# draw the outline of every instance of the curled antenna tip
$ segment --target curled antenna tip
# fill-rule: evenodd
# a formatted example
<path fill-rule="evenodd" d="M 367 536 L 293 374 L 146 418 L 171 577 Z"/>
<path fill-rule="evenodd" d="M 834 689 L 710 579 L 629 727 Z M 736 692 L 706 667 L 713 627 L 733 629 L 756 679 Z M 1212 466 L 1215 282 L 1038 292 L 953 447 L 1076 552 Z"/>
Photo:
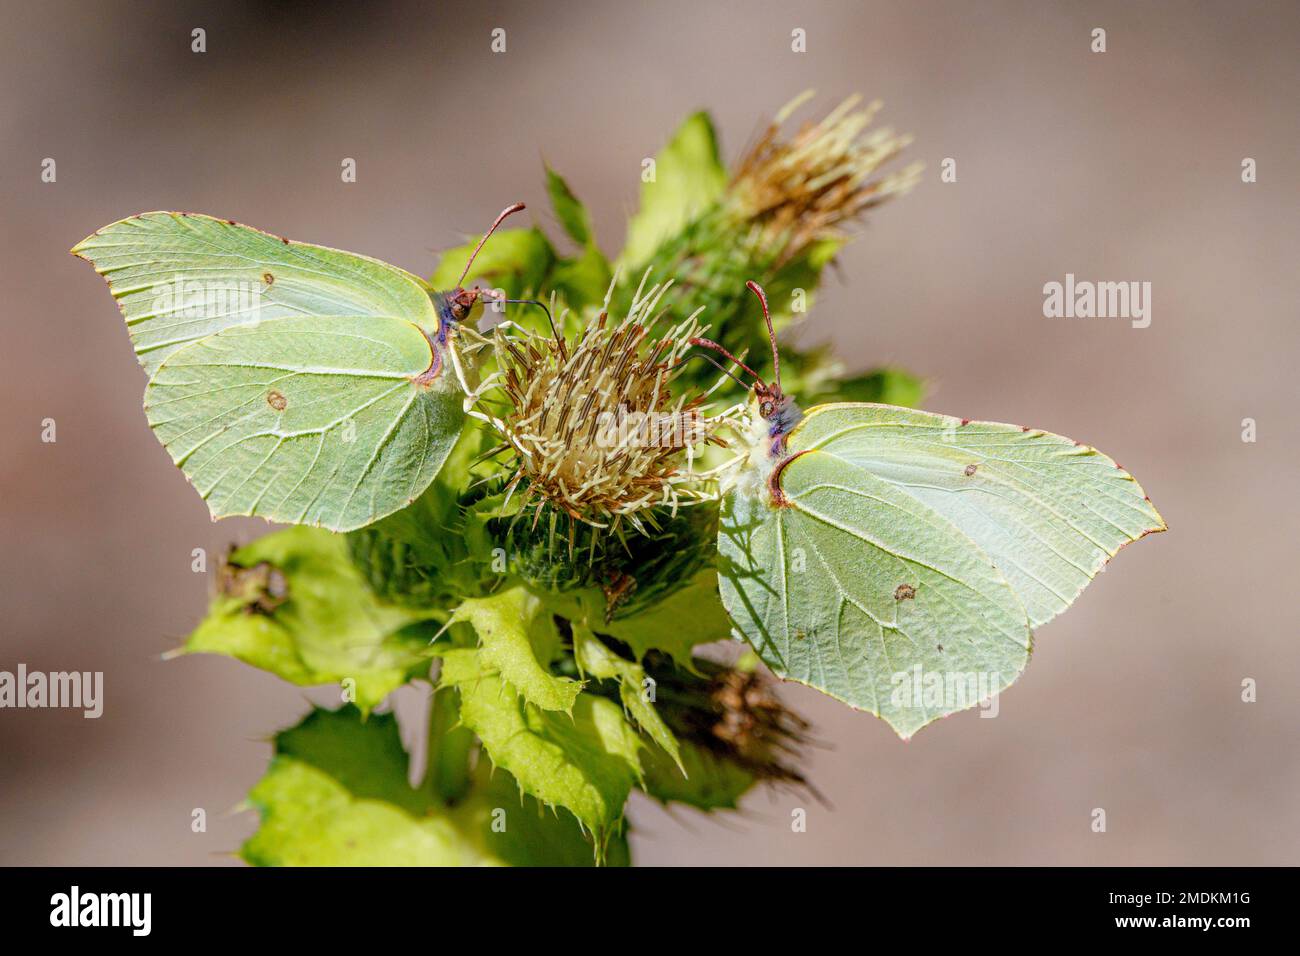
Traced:
<path fill-rule="evenodd" d="M 748 280 L 745 286 L 757 296 L 760 302 L 768 332 L 772 353 L 774 369 L 774 384 L 779 392 L 780 390 L 779 351 L 777 345 L 772 321 L 770 315 L 767 297 L 762 287 L 752 280 Z"/>
<path fill-rule="evenodd" d="M 457 287 L 461 286 L 471 267 L 474 260 L 486 241 L 490 237 L 506 218 L 515 213 L 522 211 L 527 207 L 521 202 L 515 202 L 501 211 L 479 242 L 472 253 L 456 283 Z"/>

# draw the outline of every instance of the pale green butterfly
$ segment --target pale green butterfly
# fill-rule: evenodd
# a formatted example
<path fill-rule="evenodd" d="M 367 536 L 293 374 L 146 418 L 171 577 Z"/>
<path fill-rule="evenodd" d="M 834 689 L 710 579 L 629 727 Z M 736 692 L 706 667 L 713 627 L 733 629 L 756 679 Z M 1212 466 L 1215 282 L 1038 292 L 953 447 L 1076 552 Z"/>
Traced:
<path fill-rule="evenodd" d="M 780 387 L 779 361 L 765 294 L 751 281 L 762 306 L 773 348 L 774 383 L 770 385 L 716 343 L 695 341 L 726 356 L 754 377 L 742 463 L 723 499 L 718 539 L 720 597 L 736 629 L 779 677 L 800 682 L 883 718 L 903 738 L 941 716 L 976 705 L 1005 688 L 1021 673 L 1031 652 L 1031 630 L 1063 611 L 1121 546 L 1167 527 L 1136 481 L 1109 457 L 1064 437 L 1020 426 L 972 421 L 876 403 L 831 403 L 802 412 Z"/>
<path fill-rule="evenodd" d="M 72 249 L 103 275 L 124 314 L 135 352 L 149 376 L 144 407 L 155 434 L 207 503 L 213 517 L 247 515 L 344 531 L 360 528 L 403 507 L 423 492 L 441 469 L 464 425 L 464 389 L 448 366 L 460 367 L 452 333 L 488 290 L 436 291 L 411 273 L 371 258 L 277 237 L 231 221 L 191 213 L 148 212 L 99 229 Z M 524 208 L 519 202 L 502 211 L 478 245 L 474 254 L 507 216 Z"/>

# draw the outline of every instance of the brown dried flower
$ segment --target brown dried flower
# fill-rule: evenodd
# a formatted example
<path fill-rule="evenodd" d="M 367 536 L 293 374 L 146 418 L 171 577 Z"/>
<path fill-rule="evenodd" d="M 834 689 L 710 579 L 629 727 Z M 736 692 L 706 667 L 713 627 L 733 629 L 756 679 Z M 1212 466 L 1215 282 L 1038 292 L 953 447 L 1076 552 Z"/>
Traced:
<path fill-rule="evenodd" d="M 658 652 L 652 651 L 643 662 L 647 672 L 656 680 L 657 699 L 664 704 L 662 711 L 674 734 L 703 748 L 719 759 L 735 765 L 764 781 L 812 789 L 796 764 L 810 742 L 809 725 L 803 718 L 783 705 L 768 678 L 755 671 L 724 665 L 696 657 L 692 663 L 698 675 L 684 671 Z"/>
<path fill-rule="evenodd" d="M 912 141 L 910 136 L 896 134 L 891 128 L 867 129 L 882 105 L 878 100 L 857 111 L 861 96 L 851 96 L 818 122 L 805 124 L 791 139 L 780 139 L 780 129 L 794 111 L 813 95 L 810 90 L 783 108 L 737 165 L 725 200 L 731 219 L 750 224 L 757 232 L 758 247 L 775 252 L 777 266 L 793 258 L 815 240 L 840 237 L 839 226 L 893 196 L 908 192 L 920 178 L 920 162 L 880 177 L 879 168 L 897 156 Z"/>

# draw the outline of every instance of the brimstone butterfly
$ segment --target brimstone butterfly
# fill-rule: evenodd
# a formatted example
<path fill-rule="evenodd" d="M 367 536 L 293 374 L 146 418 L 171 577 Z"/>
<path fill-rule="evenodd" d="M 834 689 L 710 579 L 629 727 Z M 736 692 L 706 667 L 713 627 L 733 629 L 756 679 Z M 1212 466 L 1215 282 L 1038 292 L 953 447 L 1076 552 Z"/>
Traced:
<path fill-rule="evenodd" d="M 229 221 L 190 213 L 152 212 L 125 219 L 100 229 L 71 249 L 104 276 L 125 317 L 133 346 L 149 377 L 144 407 L 155 434 L 207 503 L 213 517 L 247 515 L 344 531 L 359 528 L 400 509 L 424 491 L 442 467 L 464 425 L 463 394 L 450 367 L 458 362 L 452 334 L 487 290 L 458 288 L 442 293 L 406 271 L 371 258 L 281 238 Z M 519 202 L 500 213 L 478 248 L 507 216 L 524 208 Z"/>
<path fill-rule="evenodd" d="M 754 378 L 744 440 L 746 455 L 723 499 L 718 539 L 720 597 L 735 627 L 778 676 L 803 683 L 884 719 L 904 739 L 938 717 L 973 706 L 1012 683 L 1028 661 L 1032 630 L 1065 609 L 1120 547 L 1166 526 L 1135 479 L 1102 453 L 1061 436 L 1022 426 L 964 420 L 889 405 L 833 402 L 802 412 L 780 387 L 779 359 L 765 295 L 755 283 L 747 284 L 759 297 L 772 341 L 774 377 L 770 385 L 715 342 L 694 342 L 724 354 Z"/>

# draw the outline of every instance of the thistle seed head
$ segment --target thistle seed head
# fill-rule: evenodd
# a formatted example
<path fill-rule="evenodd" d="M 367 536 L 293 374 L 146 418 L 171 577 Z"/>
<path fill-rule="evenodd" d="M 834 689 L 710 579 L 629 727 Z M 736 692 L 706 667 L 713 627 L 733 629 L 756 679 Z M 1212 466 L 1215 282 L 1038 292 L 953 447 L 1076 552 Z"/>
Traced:
<path fill-rule="evenodd" d="M 699 676 L 683 671 L 658 652 L 652 651 L 643 662 L 648 673 L 655 678 L 658 698 L 666 704 L 662 712 L 674 733 L 706 749 L 720 760 L 727 761 L 768 782 L 813 790 L 797 766 L 805 750 L 811 743 L 807 721 L 783 705 L 768 679 L 756 672 L 696 658 L 692 662 Z"/>
<path fill-rule="evenodd" d="M 702 496 L 693 486 L 693 449 L 704 442 L 724 443 L 713 435 L 715 424 L 702 413 L 703 395 L 674 394 L 673 385 L 691 337 L 701 331 L 694 316 L 656 336 L 652 314 L 667 285 L 636 298 L 626 318 L 615 324 L 603 311 L 572 339 L 497 327 L 493 341 L 498 369 L 495 385 L 506 397 L 506 408 L 490 421 L 517 459 L 510 485 L 535 508 L 534 523 L 548 505 L 575 521 L 601 528 L 619 529 L 624 521 L 645 532 L 644 511 L 665 507 L 675 513 L 677 506 Z"/>
<path fill-rule="evenodd" d="M 889 128 L 868 129 L 881 104 L 878 100 L 858 111 L 859 95 L 848 98 L 818 122 L 805 124 L 791 139 L 780 139 L 781 128 L 791 114 L 813 94 L 809 90 L 782 109 L 736 167 L 726 201 L 729 215 L 755 229 L 759 246 L 773 253 L 779 266 L 819 239 L 841 237 L 839 226 L 892 197 L 907 192 L 918 182 L 922 164 L 915 163 L 890 174 L 878 175 L 880 167 L 897 156 L 912 141 L 910 136 L 896 134 Z"/>

